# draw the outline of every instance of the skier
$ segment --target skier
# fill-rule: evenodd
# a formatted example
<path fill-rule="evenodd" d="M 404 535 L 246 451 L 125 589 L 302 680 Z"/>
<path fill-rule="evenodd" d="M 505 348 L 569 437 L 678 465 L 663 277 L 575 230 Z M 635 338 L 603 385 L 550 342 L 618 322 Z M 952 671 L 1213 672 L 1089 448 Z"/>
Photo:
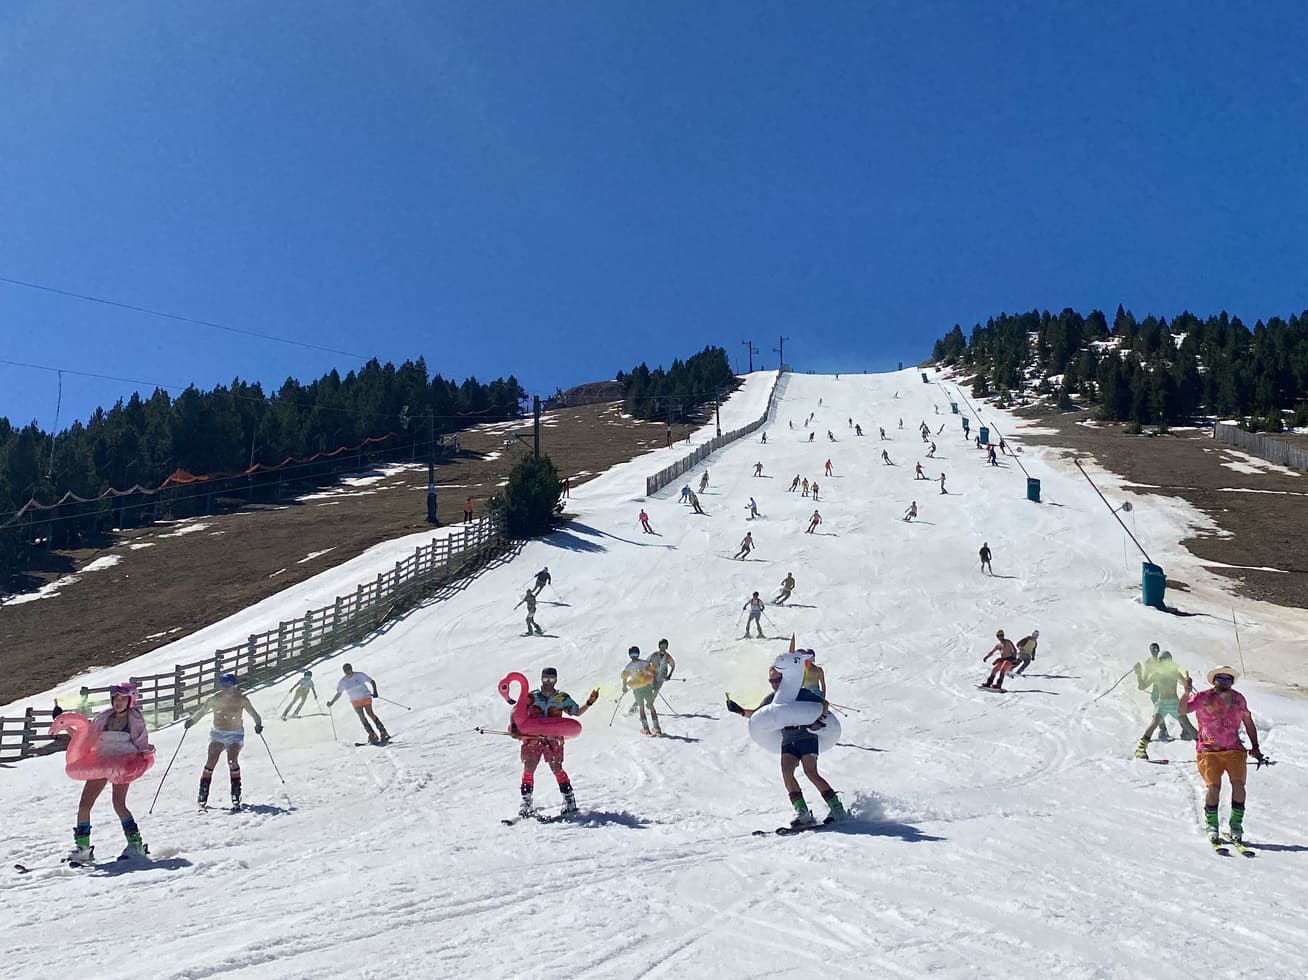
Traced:
<path fill-rule="evenodd" d="M 887 440 L 888 438 L 885 431 L 884 427 L 879 427 L 880 435 L 880 440 Z"/>
<path fill-rule="evenodd" d="M 753 477 L 761 477 L 763 470 L 763 465 L 760 460 L 754 466 L 754 470 Z"/>
<path fill-rule="evenodd" d="M 680 494 L 680 502 L 684 504 L 688 502 L 691 491 L 689 484 L 685 483 L 681 489 Z"/>
<path fill-rule="evenodd" d="M 854 424 L 851 417 L 847 417 L 847 428 L 853 428 Z"/>
<path fill-rule="evenodd" d="M 199 783 L 198 804 L 201 808 L 207 808 L 213 771 L 220 756 L 226 751 L 228 762 L 232 810 L 240 809 L 242 788 L 239 755 L 244 742 L 243 713 L 248 712 L 255 720 L 255 734 L 261 734 L 263 729 L 261 716 L 241 691 L 236 674 L 226 673 L 219 678 L 219 690 L 207 700 L 197 712 L 185 720 L 184 727 L 188 729 L 207 713 L 212 712 L 213 719 L 206 761 Z"/>
<path fill-rule="evenodd" d="M 795 587 L 795 580 L 792 573 L 788 572 L 786 577 L 782 580 L 779 595 L 772 600 L 776 604 L 784 604 L 790 597 Z"/>
<path fill-rule="evenodd" d="M 827 692 L 825 674 L 823 668 L 816 664 L 816 653 L 811 649 L 801 651 L 805 661 L 803 685 L 804 689 L 811 691 L 816 694 L 825 702 L 827 698 Z"/>
<path fill-rule="evenodd" d="M 657 689 L 654 685 L 656 670 L 649 662 L 641 658 L 641 654 L 638 646 L 631 646 L 628 652 L 629 662 L 622 672 L 621 677 L 623 694 L 631 690 L 639 713 L 642 730 L 645 735 L 663 736 L 660 725 L 654 700 Z M 650 716 L 647 720 L 647 709 Z"/>
<path fill-rule="evenodd" d="M 811 485 L 811 496 L 814 501 L 819 501 L 819 485 L 815 480 Z"/>
<path fill-rule="evenodd" d="M 338 683 L 337 692 L 328 702 L 329 711 L 342 693 L 348 697 L 367 733 L 369 742 L 375 744 L 389 742 L 390 736 L 384 724 L 377 716 L 372 706 L 373 699 L 379 697 L 377 685 L 374 679 L 361 672 L 355 672 L 350 664 L 346 663 L 342 667 L 344 676 Z M 368 718 L 376 724 L 377 730 L 375 734 Z"/>
<path fill-rule="evenodd" d="M 749 516 L 746 520 L 752 520 L 758 517 L 757 505 L 755 499 L 751 496 L 748 504 L 746 508 L 749 512 Z"/>
<path fill-rule="evenodd" d="M 546 585 L 553 583 L 547 565 L 536 575 L 533 595 L 538 595 Z"/>
<path fill-rule="evenodd" d="M 752 624 L 757 628 L 758 638 L 765 638 L 762 630 L 761 619 L 765 605 L 756 590 L 742 608 L 749 611 L 746 626 L 745 638 L 751 638 L 750 628 Z"/>
<path fill-rule="evenodd" d="M 1133 670 L 1136 674 L 1138 690 L 1148 690 L 1155 713 L 1157 715 L 1159 692 L 1159 687 L 1154 684 L 1154 676 L 1159 666 L 1159 660 L 1161 651 L 1158 643 L 1154 642 L 1149 645 L 1149 659 L 1143 663 L 1138 662 L 1133 665 Z M 1171 740 L 1164 720 L 1160 725 L 1160 740 L 1165 741 Z M 1175 687 L 1173 687 L 1173 696 L 1175 696 Z"/>
<path fill-rule="evenodd" d="M 831 442 L 836 442 L 834 435 L 831 430 L 828 430 L 827 433 L 828 440 Z"/>
<path fill-rule="evenodd" d="M 918 516 L 918 513 L 916 501 L 912 501 L 910 507 L 906 512 L 902 519 L 906 522 L 910 522 Z"/>
<path fill-rule="evenodd" d="M 754 547 L 754 542 L 752 538 L 752 532 L 747 532 L 740 545 L 740 549 L 733 557 L 736 559 L 744 560 Z"/>
<path fill-rule="evenodd" d="M 91 718 L 88 737 L 103 755 L 125 755 L 138 753 L 153 757 L 154 751 L 142 713 L 136 705 L 137 694 L 135 684 L 114 684 L 109 690 L 111 707 Z M 98 778 L 85 780 L 79 802 L 74 835 L 75 846 L 66 860 L 82 864 L 94 862 L 94 850 L 91 844 L 91 811 L 110 778 Z M 112 803 L 126 839 L 126 848 L 120 857 L 143 856 L 148 852 L 139 829 L 126 801 L 131 782 L 114 782 L 111 794 Z"/>
<path fill-rule="evenodd" d="M 693 491 L 688 498 L 694 513 L 707 516 L 700 506 L 698 497 Z"/>
<path fill-rule="evenodd" d="M 655 672 L 655 678 L 653 684 L 655 698 L 659 693 L 661 688 L 666 681 L 671 679 L 676 667 L 676 662 L 669 651 L 669 641 L 665 638 L 659 641 L 657 651 L 649 656 L 648 661 Z"/>
<path fill-rule="evenodd" d="M 699 493 L 704 493 L 709 483 L 709 471 L 706 470 L 701 479 L 699 486 Z"/>
<path fill-rule="evenodd" d="M 570 778 L 563 768 L 565 739 L 521 734 L 514 732 L 512 736 L 522 741 L 520 759 L 524 767 L 520 789 L 522 802 L 519 812 L 519 817 L 529 817 L 535 814 L 533 799 L 535 771 L 543 757 L 553 773 L 564 801 L 561 817 L 575 816 L 578 811 Z M 556 690 L 557 670 L 550 666 L 542 670 L 540 687 L 529 694 L 528 717 L 560 717 L 564 715 L 581 716 L 596 702 L 599 696 L 598 689 L 593 690 L 584 705 L 579 705 L 568 693 Z"/>
<path fill-rule="evenodd" d="M 797 474 L 789 487 L 787 492 L 793 492 L 799 487 L 801 478 L 800 475 Z"/>
<path fill-rule="evenodd" d="M 815 433 L 811 432 L 810 433 L 808 440 L 810 443 L 814 441 Z"/>
<path fill-rule="evenodd" d="M 887 451 L 883 449 L 881 455 L 881 459 L 884 465 L 893 465 L 892 461 L 891 461 Z"/>
<path fill-rule="evenodd" d="M 824 475 L 830 478 L 833 474 L 833 466 L 832 461 L 829 457 L 825 464 L 825 471 Z"/>
<path fill-rule="evenodd" d="M 1152 686 L 1151 695 L 1155 711 L 1150 723 L 1137 746 L 1136 758 L 1147 758 L 1147 748 L 1156 727 L 1165 725 L 1164 719 L 1169 716 L 1176 719 L 1180 725 L 1182 740 L 1194 740 L 1198 734 L 1185 714 L 1180 713 L 1177 685 L 1189 676 L 1174 661 L 1170 651 L 1160 651 L 1149 676 Z"/>
<path fill-rule="evenodd" d="M 801 828 L 816 825 L 817 821 L 810 811 L 795 773 L 801 765 L 806 777 L 821 794 L 829 809 L 829 813 L 824 823 L 833 823 L 846 817 L 846 811 L 836 792 L 818 771 L 819 742 L 812 729 L 823 722 L 821 718 L 812 726 L 791 726 L 782 729 L 781 768 L 783 782 L 796 813 L 791 826 Z M 769 695 L 754 709 L 745 709 L 730 699 L 726 700 L 728 710 L 748 719 L 759 709 L 772 703 L 776 687 L 780 684 L 781 674 L 773 668 L 769 670 L 769 682 L 774 688 L 774 693 Z M 801 692 L 801 700 L 816 698 L 811 692 Z"/>
<path fill-rule="evenodd" d="M 813 534 L 816 527 L 822 523 L 822 519 L 818 510 L 816 508 L 811 517 L 805 533 L 809 534 Z"/>
<path fill-rule="evenodd" d="M 645 510 L 642 508 L 639 513 L 639 519 L 644 533 L 655 533 L 649 523 L 649 517 Z"/>
<path fill-rule="evenodd" d="M 903 429 L 903 421 L 902 417 L 898 419 L 898 429 L 901 430 Z"/>
<path fill-rule="evenodd" d="M 295 686 L 290 701 L 282 713 L 281 720 L 286 721 L 288 714 L 298 718 L 301 710 L 310 694 L 317 698 L 312 679 L 312 672 L 306 669 Z"/>
<path fill-rule="evenodd" d="M 536 594 L 529 589 L 513 608 L 517 608 L 525 603 L 527 608 L 526 621 L 526 632 L 523 636 L 543 635 L 543 629 L 535 622 L 534 617 L 537 605 Z"/>
<path fill-rule="evenodd" d="M 1181 713 L 1194 712 L 1198 723 L 1197 756 L 1198 771 L 1206 786 L 1205 807 L 1205 826 L 1214 845 L 1219 842 L 1219 808 L 1222 773 L 1226 774 L 1231 786 L 1231 808 L 1229 822 L 1229 837 L 1237 843 L 1242 844 L 1245 804 L 1246 754 L 1251 755 L 1262 765 L 1265 760 L 1259 748 L 1257 730 L 1244 697 L 1232 688 L 1239 674 L 1230 666 L 1219 666 L 1206 675 L 1212 689 L 1195 694 L 1190 676 L 1185 676 L 1180 708 Z M 1241 723 L 1249 737 L 1251 748 L 1246 750 L 1239 737 Z"/>
<path fill-rule="evenodd" d="M 855 428 L 856 436 L 861 437 L 863 436 L 863 432 L 860 424 L 856 424 L 854 428 Z"/>
<path fill-rule="evenodd" d="M 946 476 L 944 472 L 942 472 L 939 478 L 940 488 L 940 493 L 946 496 L 947 492 L 945 485 L 946 481 Z"/>
<path fill-rule="evenodd" d="M 915 473 L 914 480 L 924 480 L 928 479 L 925 474 L 920 462 L 915 464 Z"/>
<path fill-rule="evenodd" d="M 793 431 L 794 427 L 793 424 L 793 420 L 790 420 L 788 424 L 789 424 L 789 429 Z"/>
<path fill-rule="evenodd" d="M 802 482 L 802 497 L 808 497 L 810 492 L 810 485 L 808 479 L 804 478 Z"/>
<path fill-rule="evenodd" d="M 1037 629 L 1017 642 L 1018 665 L 1012 673 L 1021 676 L 1034 659 L 1038 643 L 1039 632 Z"/>
<path fill-rule="evenodd" d="M 767 435 L 765 431 L 761 437 L 761 443 L 765 445 L 767 442 Z"/>
<path fill-rule="evenodd" d="M 981 567 L 981 572 L 993 575 L 993 570 L 991 566 L 991 551 L 988 546 L 988 543 L 984 542 L 979 550 L 979 554 Z"/>
<path fill-rule="evenodd" d="M 987 455 L 990 466 L 997 466 L 997 457 L 994 445 L 989 445 Z"/>
<path fill-rule="evenodd" d="M 996 631 L 997 644 L 983 657 L 983 662 L 988 662 L 992 655 L 999 654 L 983 687 L 1003 691 L 1002 683 L 1004 675 L 1013 669 L 1017 661 L 1017 652 L 1013 642 L 1005 638 L 1004 630 L 1000 629 Z"/>
<path fill-rule="evenodd" d="M 930 448 L 926 454 L 926 458 L 935 458 L 935 454 L 937 450 L 936 444 L 933 440 L 930 444 Z"/>

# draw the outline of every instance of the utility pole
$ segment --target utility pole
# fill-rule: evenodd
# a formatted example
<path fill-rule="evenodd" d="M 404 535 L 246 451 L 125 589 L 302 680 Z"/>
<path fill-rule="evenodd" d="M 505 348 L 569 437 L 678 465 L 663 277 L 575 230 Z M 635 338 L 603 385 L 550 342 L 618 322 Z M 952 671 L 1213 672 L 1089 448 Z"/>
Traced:
<path fill-rule="evenodd" d="M 539 396 L 533 395 L 534 433 L 534 459 L 540 460 L 540 439 L 541 417 L 541 402 Z"/>
<path fill-rule="evenodd" d="M 429 424 L 429 449 L 428 472 L 427 505 L 427 522 L 433 525 L 438 525 L 437 510 L 437 491 L 434 476 L 435 454 L 434 427 L 434 407 L 428 412 Z"/>
<path fill-rule="evenodd" d="M 785 364 L 784 357 L 784 345 L 785 341 L 791 339 L 785 336 L 779 338 L 779 344 L 778 348 L 774 348 L 774 352 L 779 353 L 779 370 L 783 368 Z"/>
<path fill-rule="evenodd" d="M 751 341 L 742 341 L 742 343 L 748 347 L 749 353 L 748 370 L 751 374 L 753 371 L 753 365 L 752 360 L 753 354 L 761 352 L 760 350 L 753 345 Z"/>
<path fill-rule="evenodd" d="M 715 391 L 715 408 L 716 430 L 716 436 L 720 438 L 722 434 L 720 419 L 720 401 L 721 387 L 719 386 Z"/>

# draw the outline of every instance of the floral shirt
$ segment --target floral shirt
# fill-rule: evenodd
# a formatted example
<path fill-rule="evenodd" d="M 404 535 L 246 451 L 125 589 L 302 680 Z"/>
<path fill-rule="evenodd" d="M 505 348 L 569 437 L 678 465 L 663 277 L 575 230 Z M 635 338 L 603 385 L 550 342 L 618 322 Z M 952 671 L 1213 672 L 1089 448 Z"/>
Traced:
<path fill-rule="evenodd" d="M 1229 751 L 1246 749 L 1239 736 L 1241 724 L 1248 711 L 1247 702 L 1239 692 L 1231 691 L 1230 701 L 1224 705 L 1216 690 L 1207 690 L 1191 695 L 1185 702 L 1186 709 L 1194 714 L 1199 733 L 1197 752 Z"/>

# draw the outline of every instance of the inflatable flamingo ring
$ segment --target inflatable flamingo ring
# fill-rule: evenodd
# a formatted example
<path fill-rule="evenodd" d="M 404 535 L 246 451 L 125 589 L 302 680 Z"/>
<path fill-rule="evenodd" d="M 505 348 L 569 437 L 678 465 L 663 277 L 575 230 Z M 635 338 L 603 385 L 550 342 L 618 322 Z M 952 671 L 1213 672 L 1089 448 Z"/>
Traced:
<path fill-rule="evenodd" d="M 803 688 L 804 670 L 808 655 L 799 651 L 778 656 L 772 667 L 783 676 L 770 703 L 755 710 L 749 720 L 750 736 L 761 746 L 774 752 L 779 752 L 782 744 L 784 728 L 810 725 L 817 721 L 823 712 L 823 702 L 819 696 Z M 835 714 L 830 712 L 825 719 L 823 727 L 813 731 L 818 740 L 820 750 L 825 751 L 834 746 L 841 736 L 841 726 Z"/>
<path fill-rule="evenodd" d="M 152 745 L 146 751 L 139 749 L 133 739 L 134 734 L 144 741 L 144 722 L 135 711 L 139 724 L 137 731 L 105 731 L 105 724 L 114 712 L 110 709 L 89 720 L 78 712 L 64 711 L 51 722 L 49 735 L 66 733 L 71 737 L 65 755 L 65 772 L 71 778 L 77 780 L 107 779 L 114 784 L 130 783 L 139 778 L 154 764 L 155 753 Z M 129 710 L 134 712 L 135 696 L 133 692 Z"/>
<path fill-rule="evenodd" d="M 498 690 L 501 695 L 513 708 L 510 719 L 510 732 L 514 734 L 540 736 L 565 739 L 578 736 L 582 730 L 581 722 L 575 718 L 565 717 L 534 716 L 529 715 L 530 699 L 530 687 L 527 678 L 519 672 L 511 672 L 499 682 Z M 511 685 L 516 682 L 520 685 L 516 698 L 510 695 Z"/>

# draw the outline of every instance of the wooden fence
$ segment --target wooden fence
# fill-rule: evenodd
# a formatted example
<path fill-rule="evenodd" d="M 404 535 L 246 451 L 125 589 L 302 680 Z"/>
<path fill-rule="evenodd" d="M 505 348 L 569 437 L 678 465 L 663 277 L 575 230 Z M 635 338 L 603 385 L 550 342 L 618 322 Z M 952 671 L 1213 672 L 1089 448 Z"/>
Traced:
<path fill-rule="evenodd" d="M 1214 428 L 1214 441 L 1235 445 L 1271 462 L 1298 469 L 1308 471 L 1308 450 L 1276 437 L 1247 431 L 1239 428 L 1237 424 L 1230 422 L 1217 422 Z"/>
<path fill-rule="evenodd" d="M 213 692 L 222 673 L 235 673 L 245 686 L 276 678 L 359 641 L 394 617 L 468 574 L 502 550 L 506 543 L 502 514 L 496 512 L 480 520 L 460 524 L 453 534 L 414 549 L 414 553 L 328 606 L 307 610 L 303 617 L 279 623 L 275 629 L 252 635 L 237 645 L 217 650 L 208 660 L 176 665 L 170 673 L 130 676 L 138 688 L 138 704 L 152 729 L 171 723 L 197 709 Z M 20 718 L 0 718 L 0 761 L 11 761 L 53 750 L 46 732 L 54 712 L 29 707 Z M 79 703 L 68 708 L 90 714 L 108 704 L 107 688 L 82 688 Z"/>
<path fill-rule="evenodd" d="M 646 496 L 650 496 L 696 466 L 719 449 L 736 440 L 757 430 L 767 421 L 784 389 L 785 374 L 780 370 L 770 393 L 767 406 L 761 416 L 743 427 L 714 437 L 685 456 L 648 477 L 646 483 Z"/>

